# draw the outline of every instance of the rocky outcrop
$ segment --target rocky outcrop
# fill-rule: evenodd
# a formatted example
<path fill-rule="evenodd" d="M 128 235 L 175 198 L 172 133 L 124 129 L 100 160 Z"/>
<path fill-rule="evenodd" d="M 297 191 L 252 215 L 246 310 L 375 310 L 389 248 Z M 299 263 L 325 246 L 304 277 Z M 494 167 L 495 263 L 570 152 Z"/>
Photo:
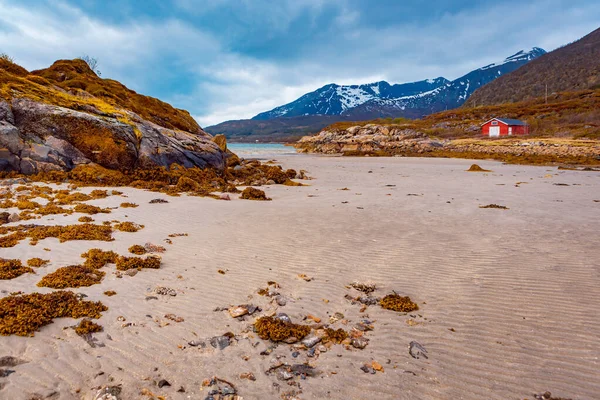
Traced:
<path fill-rule="evenodd" d="M 185 167 L 210 167 L 222 170 L 229 155 L 223 148 L 227 144 L 214 142 L 212 136 L 201 129 L 187 111 L 177 109 L 157 99 L 141 95 L 110 79 L 101 79 L 81 60 L 59 60 L 47 69 L 30 72 L 4 59 L 0 59 L 0 171 L 15 171 L 26 174 L 56 170 L 69 171 L 79 165 L 94 163 L 106 168 L 126 171 L 138 168 L 165 167 L 175 163 Z"/>
<path fill-rule="evenodd" d="M 489 158 L 512 162 L 535 163 L 551 163 L 600 164 L 600 142 L 588 140 L 566 140 L 512 138 L 497 140 L 468 139 L 440 140 L 433 138 L 415 129 L 405 129 L 401 127 L 371 124 L 363 126 L 355 126 L 344 129 L 325 129 L 315 136 L 305 136 L 294 145 L 299 152 L 333 154 L 379 156 L 417 156 L 430 157 Z"/>
<path fill-rule="evenodd" d="M 206 132 L 192 133 L 165 128 L 143 119 L 134 113 L 127 112 L 128 122 L 121 122 L 118 117 L 78 111 L 34 101 L 26 98 L 16 98 L 10 103 L 0 100 L 0 170 L 7 171 L 13 170 L 26 174 L 52 170 L 70 170 L 81 164 L 96 163 L 106 168 L 124 170 L 157 166 L 168 166 L 174 163 L 187 167 L 211 167 L 223 169 L 225 154 Z"/>

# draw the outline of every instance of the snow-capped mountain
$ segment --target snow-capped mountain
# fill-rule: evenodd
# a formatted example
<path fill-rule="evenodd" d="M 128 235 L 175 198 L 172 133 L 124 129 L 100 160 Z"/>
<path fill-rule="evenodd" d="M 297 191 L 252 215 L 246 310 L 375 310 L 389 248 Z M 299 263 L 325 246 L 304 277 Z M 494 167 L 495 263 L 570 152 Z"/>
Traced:
<path fill-rule="evenodd" d="M 257 115 L 252 120 L 268 120 L 281 117 L 291 117 L 325 115 L 336 115 L 360 119 L 384 117 L 407 117 L 412 118 L 461 106 L 475 90 L 500 76 L 513 71 L 530 61 L 546 53 L 543 49 L 535 47 L 529 50 L 522 50 L 499 62 L 487 65 L 471 72 L 453 81 L 441 77 L 417 82 L 401 84 L 390 84 L 384 81 L 361 85 L 343 85 L 329 84 L 290 103 Z"/>

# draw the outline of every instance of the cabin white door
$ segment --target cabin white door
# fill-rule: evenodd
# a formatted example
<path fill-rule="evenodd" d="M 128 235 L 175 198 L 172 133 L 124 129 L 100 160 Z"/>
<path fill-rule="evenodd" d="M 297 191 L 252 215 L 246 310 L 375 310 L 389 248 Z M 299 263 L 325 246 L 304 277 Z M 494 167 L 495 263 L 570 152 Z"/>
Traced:
<path fill-rule="evenodd" d="M 489 129 L 489 136 L 492 137 L 499 137 L 500 135 L 500 127 L 498 126 L 490 126 Z"/>

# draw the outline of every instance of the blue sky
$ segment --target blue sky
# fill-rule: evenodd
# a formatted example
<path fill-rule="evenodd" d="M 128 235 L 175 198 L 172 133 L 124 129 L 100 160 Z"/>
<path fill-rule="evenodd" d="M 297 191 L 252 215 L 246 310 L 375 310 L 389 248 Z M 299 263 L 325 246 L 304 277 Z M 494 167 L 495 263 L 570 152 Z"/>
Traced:
<path fill-rule="evenodd" d="M 575 40 L 600 27 L 600 2 L 596 0 L 471 1 L 349 0 L 103 0 L 0 0 L 0 51 L 10 54 L 18 63 L 31 70 L 48 66 L 56 59 L 77 57 L 86 54 L 98 58 L 103 76 L 119 80 L 136 91 L 156 97 L 188 110 L 204 126 L 232 119 L 248 118 L 294 99 L 327 83 L 366 83 L 381 80 L 398 83 L 442 76 L 453 79 L 473 69 L 499 60 L 520 50 L 536 46 L 550 50 Z"/>

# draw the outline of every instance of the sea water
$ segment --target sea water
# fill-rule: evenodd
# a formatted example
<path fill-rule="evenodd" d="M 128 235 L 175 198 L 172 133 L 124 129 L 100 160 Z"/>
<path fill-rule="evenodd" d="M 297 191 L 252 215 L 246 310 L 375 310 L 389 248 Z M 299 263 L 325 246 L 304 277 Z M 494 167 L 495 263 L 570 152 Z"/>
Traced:
<path fill-rule="evenodd" d="M 243 158 L 256 158 L 261 159 L 272 158 L 283 155 L 297 154 L 295 148 L 291 146 L 286 146 L 282 144 L 272 143 L 228 143 L 227 146 L 232 152 Z"/>

